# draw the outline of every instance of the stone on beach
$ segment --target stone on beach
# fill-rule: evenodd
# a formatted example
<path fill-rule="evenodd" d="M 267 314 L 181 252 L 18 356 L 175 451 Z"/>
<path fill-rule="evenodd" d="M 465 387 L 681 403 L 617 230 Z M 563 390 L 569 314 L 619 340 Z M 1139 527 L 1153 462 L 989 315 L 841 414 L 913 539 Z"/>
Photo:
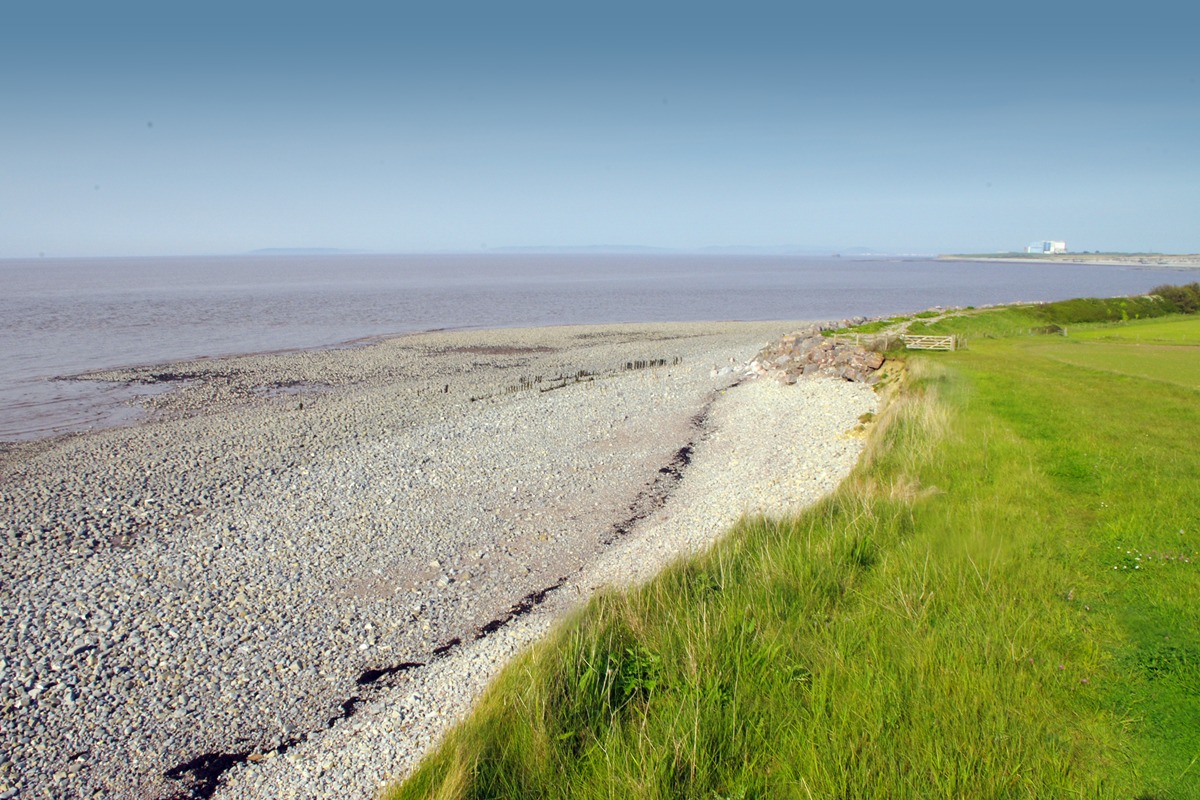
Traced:
<path fill-rule="evenodd" d="M 768 377 L 784 385 L 794 384 L 801 377 L 834 377 L 849 381 L 873 384 L 879 380 L 877 373 L 886 360 L 882 353 L 845 340 L 823 336 L 822 331 L 832 330 L 833 325 L 814 325 L 783 337 L 763 349 L 749 364 L 749 369 L 756 375 Z M 845 327 L 853 321 L 843 319 L 841 327 Z M 855 318 L 855 324 L 861 323 L 862 318 Z"/>

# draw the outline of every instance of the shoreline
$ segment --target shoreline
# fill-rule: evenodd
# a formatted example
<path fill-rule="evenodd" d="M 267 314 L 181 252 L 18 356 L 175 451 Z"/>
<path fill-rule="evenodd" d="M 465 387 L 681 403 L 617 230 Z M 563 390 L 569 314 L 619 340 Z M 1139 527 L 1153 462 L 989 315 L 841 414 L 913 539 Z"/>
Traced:
<path fill-rule="evenodd" d="M 133 380 L 158 372 L 188 379 L 179 389 L 152 399 L 153 419 L 136 425 L 16 446 L 0 457 L 5 513 L 0 530 L 11 555 L 0 571 L 14 610 L 5 623 L 1 747 L 13 759 L 13 782 L 29 795 L 50 789 L 58 796 L 168 796 L 225 757 L 241 754 L 244 772 L 265 775 L 249 756 L 300 754 L 307 740 L 353 730 L 383 696 L 402 692 L 413 663 L 448 665 L 481 630 L 508 635 L 534 625 L 535 615 L 513 613 L 524 604 L 549 608 L 591 590 L 571 578 L 612 548 L 614 530 L 631 540 L 680 488 L 662 485 L 681 449 L 709 447 L 694 421 L 706 409 L 718 420 L 732 397 L 751 397 L 721 365 L 744 364 L 764 344 L 800 322 L 655 324 L 456 331 L 406 335 L 361 347 L 201 360 L 99 373 L 113 380 Z M 830 413 L 850 414 L 849 392 L 874 400 L 867 387 L 813 382 L 838 399 Z M 768 452 L 751 436 L 749 452 Z"/>
<path fill-rule="evenodd" d="M 1071 264 L 1101 266 L 1120 266 L 1134 268 L 1183 270 L 1200 269 L 1200 254 L 1130 256 L 1096 256 L 1064 254 L 1056 254 L 1045 256 L 998 256 L 940 255 L 935 258 L 939 261 L 960 262 L 989 262 L 1035 264 Z"/>
<path fill-rule="evenodd" d="M 123 381 L 113 376 L 125 374 L 136 376 L 184 364 L 196 364 L 293 355 L 299 353 L 357 349 L 372 346 L 393 339 L 443 332 L 477 330 L 474 326 L 453 326 L 417 330 L 372 334 L 325 344 L 229 352 L 210 355 L 189 356 L 107 365 L 71 373 L 40 376 L 35 381 L 59 383 L 81 387 L 92 387 L 112 398 L 103 403 L 93 396 L 88 404 L 88 419 L 78 412 L 72 415 L 75 420 L 55 423 L 46 418 L 48 426 L 18 431 L 13 438 L 0 438 L 0 453 L 9 448 L 101 432 L 110 429 L 136 426 L 153 419 L 147 404 L 156 394 L 175 391 L 182 387 L 170 381 L 155 382 Z"/>
<path fill-rule="evenodd" d="M 33 382 L 64 384 L 80 390 L 80 397 L 61 399 L 55 402 L 78 401 L 75 407 L 57 420 L 52 411 L 30 419 L 25 428 L 0 436 L 0 454 L 12 448 L 74 436 L 92 434 L 112 428 L 136 426 L 153 418 L 147 409 L 156 394 L 178 390 L 169 382 L 122 381 L 118 376 L 127 375 L 136 378 L 182 364 L 202 364 L 318 352 L 351 350 L 374 346 L 392 340 L 442 333 L 528 330 L 528 326 L 484 326 L 462 325 L 370 334 L 324 344 L 243 351 L 132 362 L 97 367 L 75 372 L 40 376 Z M 557 328 L 652 325 L 769 324 L 772 320 L 716 320 L 696 322 L 663 322 L 647 323 L 627 322 L 538 326 L 538 328 Z"/>

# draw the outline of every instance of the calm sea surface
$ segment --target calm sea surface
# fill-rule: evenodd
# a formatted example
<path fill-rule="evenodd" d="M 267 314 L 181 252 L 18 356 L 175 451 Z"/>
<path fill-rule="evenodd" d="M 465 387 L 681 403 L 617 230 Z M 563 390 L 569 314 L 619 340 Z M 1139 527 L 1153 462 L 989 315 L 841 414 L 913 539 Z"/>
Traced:
<path fill-rule="evenodd" d="M 1180 282 L 1178 271 L 1099 266 L 950 262 L 916 259 L 626 255 L 369 255 L 0 260 L 0 440 L 26 439 L 120 421 L 128 388 L 49 379 L 95 369 L 206 356 L 325 346 L 364 337 L 451 327 L 506 327 L 588 323 L 709 320 L 832 319 L 913 311 L 936 305 L 968 305 L 1138 293 L 1163 283 Z"/>

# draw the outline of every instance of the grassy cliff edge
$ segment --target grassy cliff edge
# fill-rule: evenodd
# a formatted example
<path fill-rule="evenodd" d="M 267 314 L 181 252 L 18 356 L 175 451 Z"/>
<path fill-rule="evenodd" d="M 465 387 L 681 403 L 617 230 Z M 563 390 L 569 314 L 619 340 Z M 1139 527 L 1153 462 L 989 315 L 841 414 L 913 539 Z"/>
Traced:
<path fill-rule="evenodd" d="M 969 350 L 907 357 L 907 374 L 872 427 L 868 449 L 856 471 L 833 495 L 794 519 L 746 519 L 707 554 L 679 563 L 639 590 L 603 594 L 508 667 L 471 715 L 391 798 L 578 797 L 1192 797 L 1200 781 L 1200 615 L 1200 512 L 1193 476 L 1200 474 L 1200 320 L 1182 315 L 1143 321 L 1114 299 L 1062 307 L 1072 326 L 1068 337 L 1029 335 L 1059 313 L 1047 306 L 968 313 L 933 323 L 941 332 L 970 332 Z M 1124 322 L 1089 323 L 1085 307 L 1104 311 L 1097 318 Z M 1167 300 L 1153 314 L 1180 310 Z"/>

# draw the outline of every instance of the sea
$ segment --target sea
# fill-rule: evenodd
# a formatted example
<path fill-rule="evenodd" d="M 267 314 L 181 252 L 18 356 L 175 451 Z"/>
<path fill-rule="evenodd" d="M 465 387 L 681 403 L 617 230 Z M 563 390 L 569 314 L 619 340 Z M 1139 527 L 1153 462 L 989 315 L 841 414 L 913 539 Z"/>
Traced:
<path fill-rule="evenodd" d="M 487 253 L 419 255 L 332 254 L 62 259 L 0 259 L 0 441 L 28 440 L 130 422 L 139 414 L 129 399 L 150 389 L 68 379 L 86 371 L 195 358 L 325 347 L 385 336 L 439 329 L 523 327 L 597 323 L 748 320 L 833 320 L 919 311 L 927 308 L 1137 294 L 1163 283 L 1181 283 L 1177 270 L 1070 264 L 949 261 L 930 258 L 719 255 Z"/>

